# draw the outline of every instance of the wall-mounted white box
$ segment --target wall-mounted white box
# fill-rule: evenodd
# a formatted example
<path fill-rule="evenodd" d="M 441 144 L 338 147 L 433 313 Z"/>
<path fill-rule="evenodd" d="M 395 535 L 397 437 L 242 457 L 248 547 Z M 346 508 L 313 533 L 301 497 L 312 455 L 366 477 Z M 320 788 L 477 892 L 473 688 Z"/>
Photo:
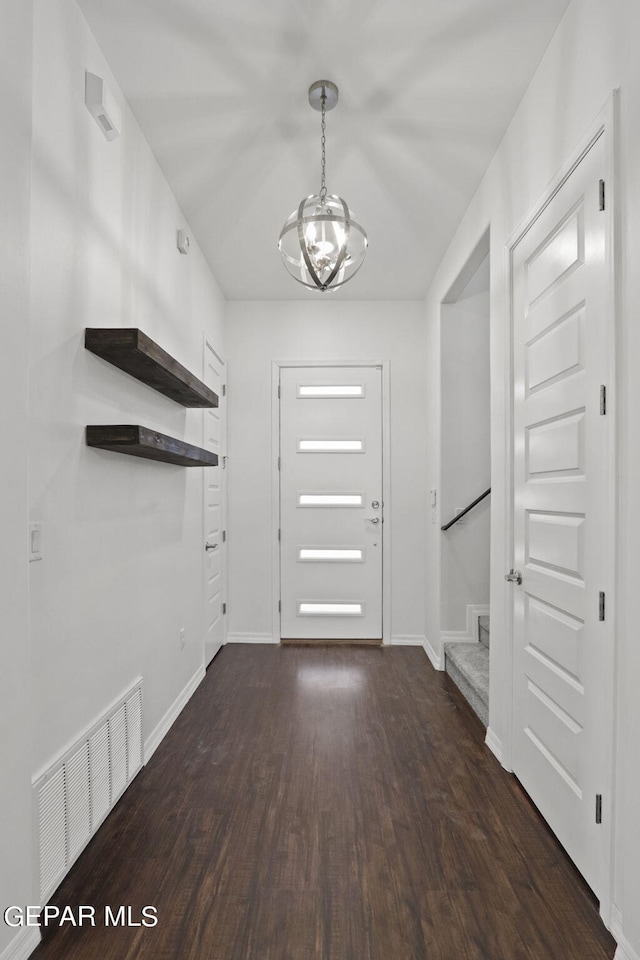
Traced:
<path fill-rule="evenodd" d="M 120 135 L 121 123 L 121 111 L 115 99 L 102 78 L 86 70 L 85 79 L 85 102 L 87 107 L 107 140 L 114 140 Z"/>

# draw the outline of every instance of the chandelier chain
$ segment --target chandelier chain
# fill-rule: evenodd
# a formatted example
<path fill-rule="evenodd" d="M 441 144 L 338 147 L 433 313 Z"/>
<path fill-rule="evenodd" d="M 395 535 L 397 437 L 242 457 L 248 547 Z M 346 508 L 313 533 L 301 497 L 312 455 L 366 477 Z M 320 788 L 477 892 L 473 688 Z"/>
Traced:
<path fill-rule="evenodd" d="M 322 202 L 325 200 L 327 193 L 325 169 L 326 163 L 326 101 L 327 97 L 324 88 L 321 99 L 321 109 L 322 113 L 321 128 L 321 187 L 319 196 Z"/>

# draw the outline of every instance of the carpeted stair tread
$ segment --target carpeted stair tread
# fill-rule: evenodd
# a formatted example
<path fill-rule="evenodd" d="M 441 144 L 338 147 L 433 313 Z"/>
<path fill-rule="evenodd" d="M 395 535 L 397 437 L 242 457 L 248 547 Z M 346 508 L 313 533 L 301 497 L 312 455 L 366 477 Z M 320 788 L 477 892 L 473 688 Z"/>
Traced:
<path fill-rule="evenodd" d="M 489 675 L 489 648 L 484 643 L 472 642 L 445 643 L 445 666 L 446 670 L 485 725 L 488 724 Z"/>

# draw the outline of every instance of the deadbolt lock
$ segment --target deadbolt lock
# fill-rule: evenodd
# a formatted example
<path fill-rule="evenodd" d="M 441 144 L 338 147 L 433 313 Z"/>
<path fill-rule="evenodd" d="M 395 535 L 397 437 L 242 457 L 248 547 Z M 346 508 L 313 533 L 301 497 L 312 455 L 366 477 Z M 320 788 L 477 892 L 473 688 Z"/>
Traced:
<path fill-rule="evenodd" d="M 371 506 L 373 509 L 377 509 L 381 506 L 380 505 L 379 501 L 375 500 L 373 500 L 371 504 Z"/>

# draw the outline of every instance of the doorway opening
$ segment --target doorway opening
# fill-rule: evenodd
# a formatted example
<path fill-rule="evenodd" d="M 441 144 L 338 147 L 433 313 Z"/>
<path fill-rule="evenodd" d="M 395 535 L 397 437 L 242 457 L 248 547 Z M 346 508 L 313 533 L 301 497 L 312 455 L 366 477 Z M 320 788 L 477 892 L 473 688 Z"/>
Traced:
<path fill-rule="evenodd" d="M 440 514 L 442 527 L 440 544 L 441 610 L 441 636 L 445 668 L 484 724 L 488 727 L 490 634 L 489 613 L 490 562 L 491 395 L 489 342 L 490 320 L 489 288 L 490 266 L 488 230 L 473 252 L 441 306 L 441 447 Z"/>

